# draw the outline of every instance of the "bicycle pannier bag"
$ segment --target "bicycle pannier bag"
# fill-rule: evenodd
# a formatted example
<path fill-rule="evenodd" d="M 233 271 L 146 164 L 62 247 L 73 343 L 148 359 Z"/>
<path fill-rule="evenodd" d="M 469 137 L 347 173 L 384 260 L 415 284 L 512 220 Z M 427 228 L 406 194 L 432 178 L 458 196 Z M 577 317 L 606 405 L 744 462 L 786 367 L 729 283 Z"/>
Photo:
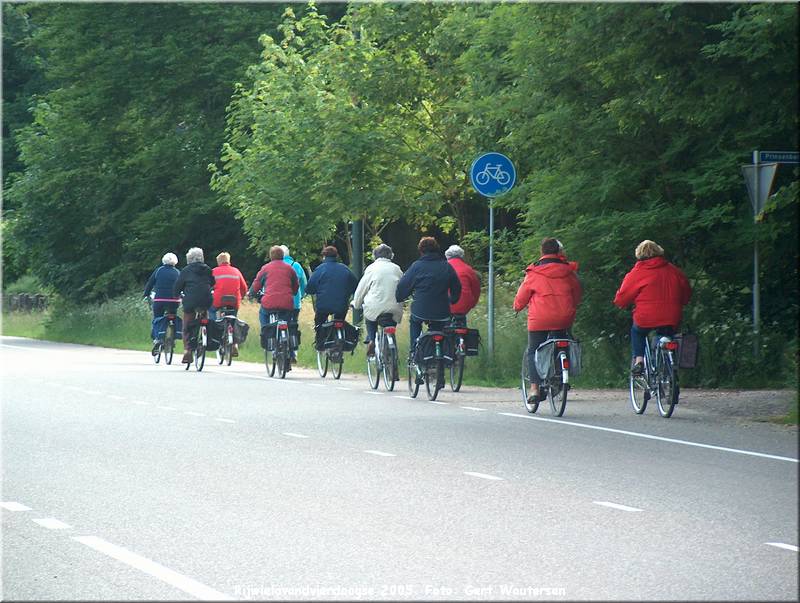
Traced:
<path fill-rule="evenodd" d="M 553 340 L 547 340 L 538 347 L 535 353 L 535 366 L 540 379 L 547 379 L 553 376 L 554 372 L 554 348 L 555 344 Z"/>
<path fill-rule="evenodd" d="M 335 344 L 335 333 L 333 329 L 333 321 L 327 321 L 317 326 L 315 334 L 315 349 L 319 351 L 324 351 L 326 348 L 331 347 Z"/>
<path fill-rule="evenodd" d="M 275 349 L 276 323 L 269 323 L 261 328 L 261 347 L 268 351 L 274 351 Z"/>
<path fill-rule="evenodd" d="M 580 376 L 582 369 L 582 351 L 579 341 L 571 341 L 569 349 L 569 359 L 570 363 L 569 372 L 571 376 Z"/>
<path fill-rule="evenodd" d="M 699 339 L 697 335 L 688 333 L 684 333 L 675 336 L 674 339 L 678 342 L 679 346 L 677 354 L 678 358 L 678 368 L 683 369 L 691 369 L 695 368 L 698 360 L 699 352 Z"/>
<path fill-rule="evenodd" d="M 444 332 L 434 331 L 426 331 L 420 335 L 416 347 L 414 359 L 415 364 L 422 367 L 426 365 L 435 355 L 435 346 L 434 335 L 444 335 Z M 445 336 L 441 343 L 442 347 L 442 352 L 446 364 L 449 364 L 453 357 L 452 343 L 452 339 Z"/>
<path fill-rule="evenodd" d="M 289 329 L 290 347 L 291 349 L 296 350 L 298 349 L 301 341 L 300 334 L 299 326 L 297 322 L 289 322 L 288 325 Z"/>
<path fill-rule="evenodd" d="M 481 337 L 478 329 L 468 329 L 468 333 L 464 337 L 466 356 L 477 356 L 479 353 L 479 349 Z"/>
<path fill-rule="evenodd" d="M 249 330 L 249 325 L 245 322 L 237 318 L 234 324 L 234 339 L 235 343 L 239 344 L 243 344 L 246 340 Z"/>
<path fill-rule="evenodd" d="M 343 350 L 346 352 L 352 352 L 356 347 L 358 343 L 358 328 L 346 321 L 344 323 L 344 343 Z"/>

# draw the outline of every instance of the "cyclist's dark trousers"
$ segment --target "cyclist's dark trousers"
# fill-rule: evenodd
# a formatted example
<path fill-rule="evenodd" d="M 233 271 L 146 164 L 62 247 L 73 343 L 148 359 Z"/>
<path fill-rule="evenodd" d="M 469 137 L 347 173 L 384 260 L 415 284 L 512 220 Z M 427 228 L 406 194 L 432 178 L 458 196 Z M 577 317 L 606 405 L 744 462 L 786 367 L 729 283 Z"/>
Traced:
<path fill-rule="evenodd" d="M 367 333 L 366 342 L 375 341 L 376 337 L 377 329 L 377 321 L 373 321 L 365 318 L 365 324 Z M 397 322 L 393 321 L 386 321 L 383 326 L 396 326 Z"/>
<path fill-rule="evenodd" d="M 559 330 L 553 331 L 545 330 L 543 331 L 528 331 L 528 366 L 531 383 L 539 385 L 541 380 L 536 369 L 535 362 L 535 351 L 541 344 L 549 338 L 568 338 L 566 330 Z"/>
<path fill-rule="evenodd" d="M 167 311 L 173 314 L 177 313 L 179 302 L 170 302 L 154 301 L 152 306 L 153 312 L 153 317 L 156 318 L 163 316 L 164 312 Z M 151 337 L 154 339 L 158 338 L 158 334 L 155 330 L 155 324 L 152 325 L 151 332 Z"/>
<path fill-rule="evenodd" d="M 184 352 L 188 351 L 192 349 L 189 343 L 189 329 L 186 328 L 189 323 L 197 318 L 199 312 L 207 312 L 207 309 L 193 309 L 187 310 L 184 305 L 183 322 L 184 327 L 183 330 L 183 338 Z"/>
<path fill-rule="evenodd" d="M 646 340 L 649 333 L 654 329 L 659 335 L 663 335 L 671 337 L 675 334 L 675 328 L 671 326 L 665 326 L 645 328 L 640 327 L 632 322 L 631 334 L 632 358 L 639 357 L 644 357 L 645 353 Z"/>
<path fill-rule="evenodd" d="M 416 345 L 417 340 L 421 334 L 423 322 L 428 322 L 429 326 L 429 330 L 436 331 L 442 331 L 447 324 L 447 320 L 435 321 L 424 320 L 412 315 L 410 318 L 410 350 L 414 350 Z"/>
<path fill-rule="evenodd" d="M 322 324 L 328 321 L 328 318 L 331 313 L 325 312 L 315 312 L 314 320 L 315 328 L 315 340 L 318 345 L 321 345 L 324 334 L 317 328 Z M 334 320 L 345 320 L 347 313 L 347 308 L 341 311 L 333 313 Z"/>

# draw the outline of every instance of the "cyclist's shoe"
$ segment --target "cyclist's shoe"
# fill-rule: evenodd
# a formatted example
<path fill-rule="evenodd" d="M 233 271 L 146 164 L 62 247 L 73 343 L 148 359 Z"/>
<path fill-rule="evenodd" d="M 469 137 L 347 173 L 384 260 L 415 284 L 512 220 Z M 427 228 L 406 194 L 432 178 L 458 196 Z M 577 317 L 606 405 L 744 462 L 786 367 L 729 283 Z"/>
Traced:
<path fill-rule="evenodd" d="M 375 341 L 371 341 L 367 343 L 367 348 L 366 352 L 367 356 L 374 356 L 375 354 Z"/>
<path fill-rule="evenodd" d="M 631 373 L 634 376 L 642 376 L 644 373 L 644 366 L 642 362 L 636 362 L 632 364 Z"/>
<path fill-rule="evenodd" d="M 153 356 L 155 356 L 159 353 L 160 349 L 160 345 L 161 345 L 159 340 L 153 340 L 153 347 L 151 352 Z"/>
<path fill-rule="evenodd" d="M 193 361 L 193 355 L 191 351 L 185 351 L 181 362 L 183 364 L 191 364 Z"/>
<path fill-rule="evenodd" d="M 533 404 L 538 402 L 541 400 L 539 387 L 535 384 L 531 384 L 530 392 L 527 399 L 528 403 Z"/>
<path fill-rule="evenodd" d="M 234 343 L 232 347 L 231 354 L 232 357 L 238 357 L 239 355 L 238 344 L 236 344 Z"/>

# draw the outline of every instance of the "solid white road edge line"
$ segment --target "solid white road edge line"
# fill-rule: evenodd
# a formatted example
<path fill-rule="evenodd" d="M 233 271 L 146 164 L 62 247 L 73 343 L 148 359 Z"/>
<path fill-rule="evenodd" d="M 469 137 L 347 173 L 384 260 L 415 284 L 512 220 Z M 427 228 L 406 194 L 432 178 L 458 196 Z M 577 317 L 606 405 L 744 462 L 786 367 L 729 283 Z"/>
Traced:
<path fill-rule="evenodd" d="M 512 413 L 499 412 L 500 416 L 501 415 L 538 421 L 548 422 L 588 429 L 591 429 L 655 440 L 678 444 L 722 451 L 758 457 L 797 463 L 799 459 L 738 449 L 712 445 L 636 432 L 567 421 Z"/>
<path fill-rule="evenodd" d="M 611 508 L 624 511 L 633 512 L 641 512 L 642 509 L 632 507 L 606 501 L 593 501 L 594 504 Z"/>
<path fill-rule="evenodd" d="M 32 521 L 48 529 L 69 529 L 72 527 L 67 524 L 57 519 L 53 518 L 43 518 L 41 519 L 33 519 Z"/>
<path fill-rule="evenodd" d="M 24 511 L 30 511 L 30 508 L 17 502 L 0 502 L 0 507 L 9 511 L 17 512 Z"/>
<path fill-rule="evenodd" d="M 496 481 L 502 481 L 505 479 L 500 477 L 482 473 L 465 471 L 464 474 L 467 475 L 484 479 Z"/>
<path fill-rule="evenodd" d="M 302 434 L 290 432 L 284 432 L 281 434 L 290 437 L 305 439 L 310 437 L 310 436 Z"/>
<path fill-rule="evenodd" d="M 401 396 L 395 395 L 394 398 L 406 400 L 410 400 L 413 399 L 409 396 Z"/>
<path fill-rule="evenodd" d="M 364 450 L 363 452 L 374 455 L 378 456 L 387 457 L 396 457 L 397 455 L 390 453 L 380 451 L 376 450 Z"/>
<path fill-rule="evenodd" d="M 235 600 L 231 596 L 224 594 L 193 579 L 178 573 L 146 558 L 94 536 L 81 536 L 73 539 L 97 551 L 133 567 L 201 600 L 213 601 L 218 600 Z"/>
<path fill-rule="evenodd" d="M 774 542 L 768 542 L 764 544 L 767 545 L 795 552 L 798 552 L 798 546 L 788 544 L 784 543 Z"/>

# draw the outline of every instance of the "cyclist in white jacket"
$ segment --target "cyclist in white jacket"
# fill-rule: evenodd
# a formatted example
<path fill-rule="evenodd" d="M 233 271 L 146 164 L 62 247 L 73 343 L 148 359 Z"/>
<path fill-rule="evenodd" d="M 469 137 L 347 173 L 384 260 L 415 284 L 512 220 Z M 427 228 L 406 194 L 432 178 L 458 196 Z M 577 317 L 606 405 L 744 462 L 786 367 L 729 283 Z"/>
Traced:
<path fill-rule="evenodd" d="M 391 314 L 394 326 L 402 320 L 403 310 L 403 305 L 396 300 L 395 293 L 398 282 L 403 274 L 401 268 L 391 261 L 394 255 L 391 247 L 385 244 L 381 244 L 373 250 L 374 262 L 367 267 L 356 289 L 352 304 L 355 309 L 363 308 L 367 334 L 367 356 L 374 355 L 377 326 L 377 319 L 382 314 Z"/>

